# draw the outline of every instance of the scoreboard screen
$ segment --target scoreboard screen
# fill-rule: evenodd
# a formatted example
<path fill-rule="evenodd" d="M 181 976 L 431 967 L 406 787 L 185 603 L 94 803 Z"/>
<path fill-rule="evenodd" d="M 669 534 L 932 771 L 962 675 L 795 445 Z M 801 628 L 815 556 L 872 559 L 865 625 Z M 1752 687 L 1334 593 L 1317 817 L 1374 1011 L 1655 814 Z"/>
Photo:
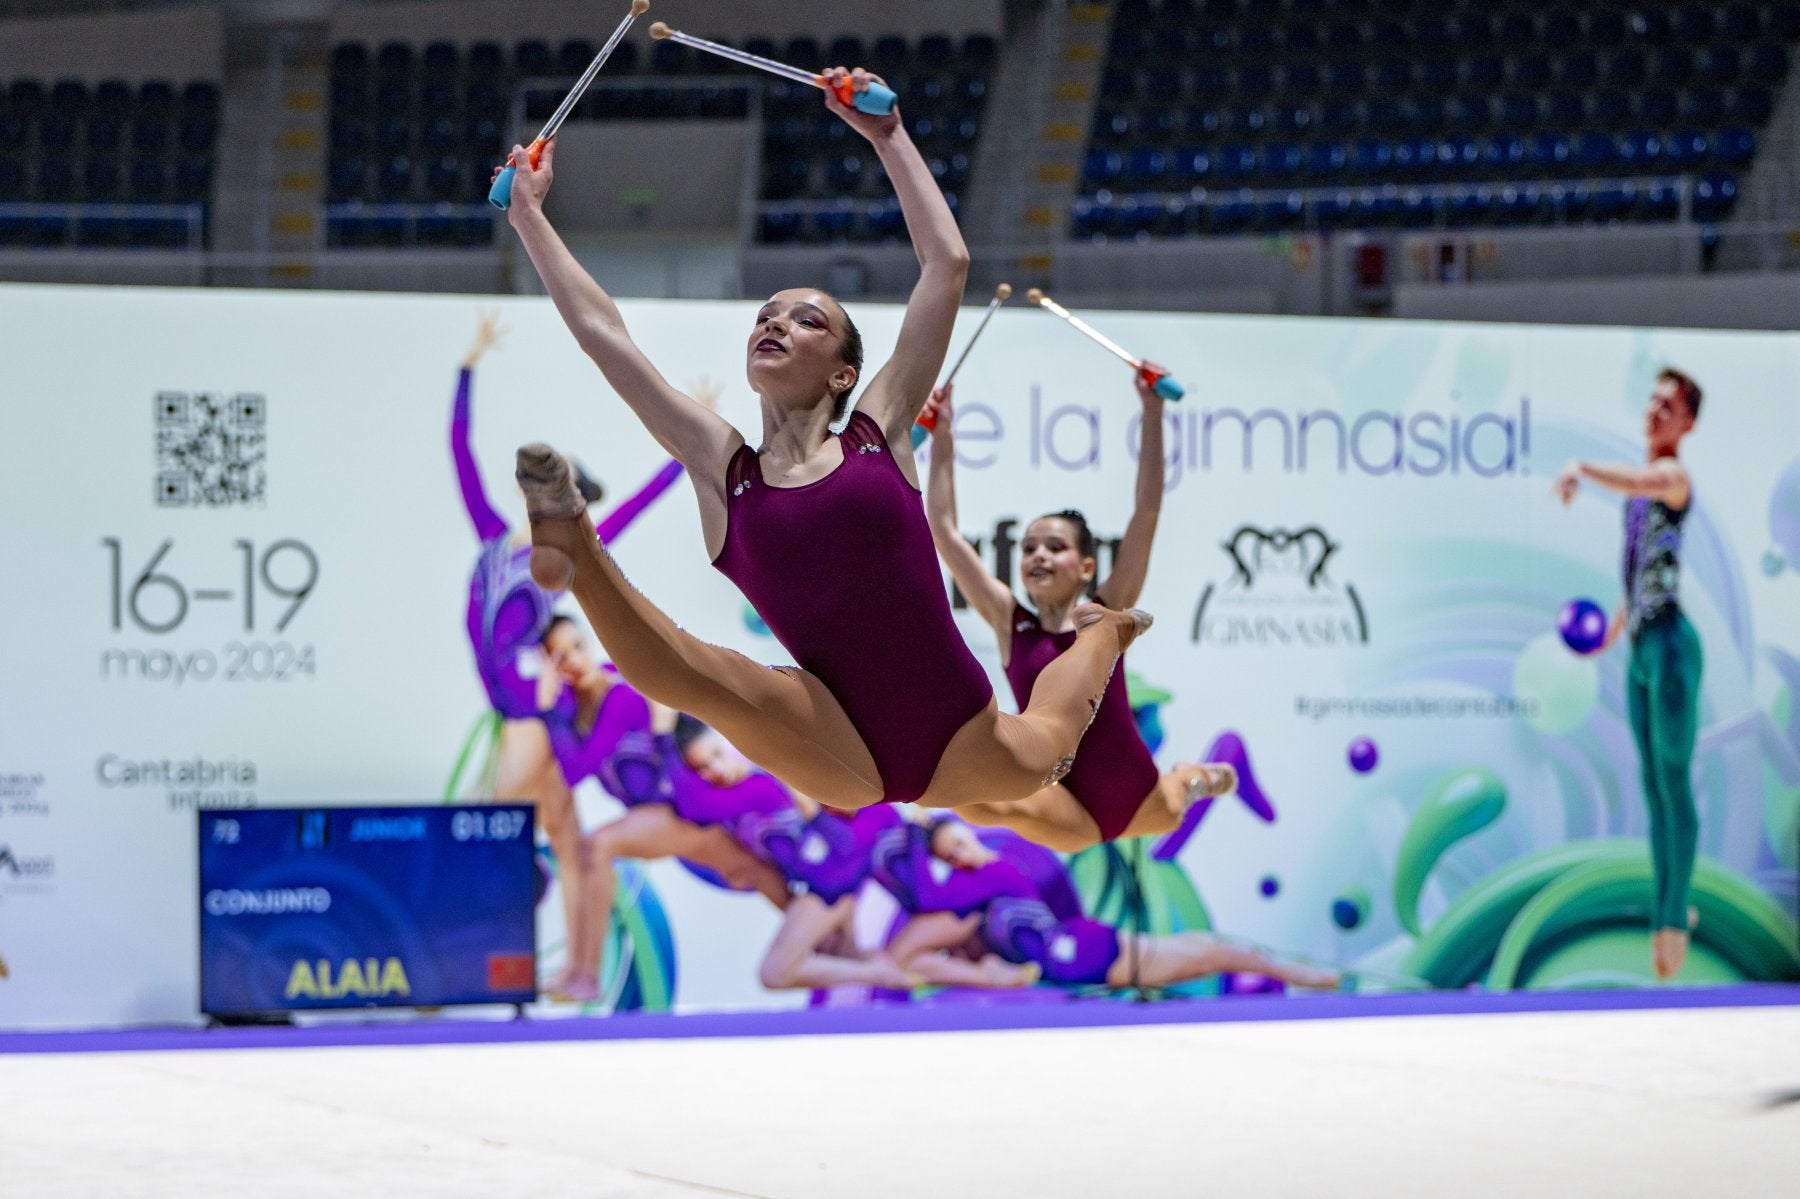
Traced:
<path fill-rule="evenodd" d="M 435 805 L 423 806 L 284 808 L 200 812 L 198 821 L 201 1008 L 206 1014 L 247 1016 L 298 1010 L 532 1002 L 536 997 L 534 809 L 527 805 Z"/>

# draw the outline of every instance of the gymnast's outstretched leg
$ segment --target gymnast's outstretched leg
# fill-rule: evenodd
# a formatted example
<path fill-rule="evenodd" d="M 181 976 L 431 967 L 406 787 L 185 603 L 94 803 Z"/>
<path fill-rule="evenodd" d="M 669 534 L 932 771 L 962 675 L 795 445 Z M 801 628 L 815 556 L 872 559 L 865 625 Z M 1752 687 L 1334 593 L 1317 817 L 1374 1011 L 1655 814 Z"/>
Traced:
<path fill-rule="evenodd" d="M 539 585 L 572 591 L 621 675 L 648 698 L 693 715 L 716 728 L 749 758 L 797 790 L 834 796 L 841 807 L 861 807 L 883 799 L 880 775 L 857 730 L 824 685 L 804 671 L 774 669 L 689 635 L 631 586 L 597 538 L 574 486 L 566 459 L 542 444 L 523 447 L 518 454 L 518 480 L 526 495 L 533 543 L 531 569 Z"/>

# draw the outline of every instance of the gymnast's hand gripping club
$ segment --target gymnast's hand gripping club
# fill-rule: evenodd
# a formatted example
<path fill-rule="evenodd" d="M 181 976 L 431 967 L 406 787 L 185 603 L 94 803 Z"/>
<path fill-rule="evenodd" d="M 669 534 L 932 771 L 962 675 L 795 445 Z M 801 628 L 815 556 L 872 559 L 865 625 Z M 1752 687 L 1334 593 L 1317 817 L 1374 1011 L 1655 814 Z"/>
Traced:
<path fill-rule="evenodd" d="M 974 332 L 940 387 L 950 387 L 957 373 L 999 306 L 1011 296 L 1012 288 L 1009 283 L 1002 282 L 998 286 Z M 936 427 L 937 412 L 928 408 L 917 420 L 914 434 L 915 448 L 921 441 L 918 429 L 929 431 Z"/>
<path fill-rule="evenodd" d="M 1165 401 L 1179 401 L 1185 393 L 1184 387 L 1169 373 L 1136 357 L 1057 303 L 1038 288 L 1031 288 L 1027 294 L 1028 301 L 1053 313 L 1135 368 L 1140 380 Z"/>
<path fill-rule="evenodd" d="M 544 145 L 555 135 L 634 21 L 648 9 L 650 0 L 633 0 L 629 14 L 622 21 L 527 149 L 531 167 L 535 169 L 539 163 Z M 488 198 L 493 207 L 504 210 L 510 207 L 511 188 L 518 163 L 509 155 L 506 164 L 498 173 L 491 186 Z"/>
<path fill-rule="evenodd" d="M 674 30 L 661 21 L 652 24 L 649 30 L 651 37 L 659 40 L 666 39 L 798 82 L 832 91 L 841 103 L 870 115 L 885 116 L 893 111 L 896 101 L 896 93 L 871 79 L 865 91 L 856 91 L 848 78 L 833 86 L 828 83 L 824 75 L 816 73 Z"/>

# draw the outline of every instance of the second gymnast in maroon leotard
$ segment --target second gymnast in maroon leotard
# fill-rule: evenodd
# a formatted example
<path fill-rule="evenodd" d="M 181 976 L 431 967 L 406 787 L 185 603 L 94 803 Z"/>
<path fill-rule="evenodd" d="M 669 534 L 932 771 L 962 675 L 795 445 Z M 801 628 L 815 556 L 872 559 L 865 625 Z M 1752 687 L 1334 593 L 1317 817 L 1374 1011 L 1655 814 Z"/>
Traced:
<path fill-rule="evenodd" d="M 1039 517 L 1027 527 L 1021 546 L 1021 582 L 1036 612 L 1019 603 L 1008 585 L 990 573 L 959 531 L 955 498 L 952 396 L 948 387 L 936 390 L 930 406 L 936 410 L 926 508 L 938 551 L 970 605 L 995 631 L 1001 662 L 1019 705 L 1027 706 L 1044 669 L 1075 642 L 1075 614 L 1095 576 L 1097 543 L 1082 514 L 1072 509 Z M 1189 805 L 1202 797 L 1227 793 L 1236 787 L 1236 772 L 1230 765 L 1181 762 L 1161 775 L 1129 709 L 1121 659 L 1108 683 L 1093 722 L 1066 777 L 1024 800 L 964 807 L 960 815 L 974 823 L 1007 825 L 1048 847 L 1070 853 L 1107 839 L 1165 833 L 1177 828 Z M 1134 511 L 1116 551 L 1111 572 L 1092 594 L 1100 604 L 1124 609 L 1137 602 L 1145 583 L 1164 488 L 1163 399 L 1139 382 L 1142 419 Z"/>
<path fill-rule="evenodd" d="M 631 587 L 594 535 L 563 457 L 542 444 L 520 450 L 518 473 L 532 522 L 534 578 L 573 591 L 621 675 L 646 696 L 706 721 L 754 762 L 796 789 L 848 809 L 906 799 L 937 807 L 1023 799 L 1062 777 L 1097 706 L 1116 658 L 1149 622 L 1148 615 L 1091 605 L 1075 611 L 1076 642 L 1038 675 L 1030 704 L 1020 716 L 1000 713 L 985 675 L 955 628 L 926 522 L 908 435 L 942 364 L 967 275 L 968 257 L 954 218 L 896 114 L 877 118 L 845 106 L 826 91 L 825 105 L 870 143 L 893 182 L 921 267 L 891 358 L 866 386 L 856 411 L 835 435 L 862 370 L 861 337 L 837 300 L 815 289 L 781 290 L 760 307 L 746 344 L 748 381 L 762 402 L 762 445 L 752 450 L 735 428 L 673 388 L 631 339 L 617 306 L 569 253 L 542 211 L 553 173 L 554 149 L 514 178 L 509 218 L 565 322 L 611 386 L 671 455 L 683 463 L 698 495 L 703 532 L 711 559 L 745 592 L 799 667 L 773 669 L 693 637 Z M 870 76 L 833 67 L 827 79 L 866 89 Z"/>

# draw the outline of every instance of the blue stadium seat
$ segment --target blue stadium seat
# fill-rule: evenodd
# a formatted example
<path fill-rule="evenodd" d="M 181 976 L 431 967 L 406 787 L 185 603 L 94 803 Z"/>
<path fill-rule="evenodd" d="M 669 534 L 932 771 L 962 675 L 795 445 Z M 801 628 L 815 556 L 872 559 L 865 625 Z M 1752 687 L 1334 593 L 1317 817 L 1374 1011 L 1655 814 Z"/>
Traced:
<path fill-rule="evenodd" d="M 48 104 L 46 90 L 39 80 L 27 78 L 14 79 L 8 89 L 7 97 L 8 105 L 14 112 L 24 115 L 35 115 L 41 112 Z"/>
<path fill-rule="evenodd" d="M 1550 56 L 1542 52 L 1533 50 L 1520 53 L 1512 60 L 1511 81 L 1514 86 L 1532 89 L 1540 89 L 1549 85 L 1555 74 Z"/>
<path fill-rule="evenodd" d="M 1593 86 L 1597 82 L 1599 71 L 1598 57 L 1592 49 L 1578 48 L 1563 54 L 1556 60 L 1556 76 L 1559 82 L 1565 86 L 1576 88 L 1585 88 Z"/>
<path fill-rule="evenodd" d="M 82 212 L 78 217 L 75 230 L 75 244 L 80 247 L 93 248 L 116 247 L 124 244 L 126 230 L 125 221 L 105 210 Z"/>
<path fill-rule="evenodd" d="M 433 79 L 448 79 L 457 75 L 460 68 L 460 56 L 456 44 L 445 40 L 436 40 L 426 44 L 421 54 L 420 68 L 425 77 Z"/>
<path fill-rule="evenodd" d="M 1492 215 L 1497 224 L 1505 226 L 1517 226 L 1532 223 L 1537 217 L 1540 200 L 1537 186 L 1530 183 L 1506 183 L 1496 189 Z"/>
<path fill-rule="evenodd" d="M 376 178 L 375 197 L 379 202 L 395 202 L 409 200 L 414 172 L 412 159 L 404 154 L 393 154 L 380 165 Z"/>
<path fill-rule="evenodd" d="M 1691 203 L 1691 210 L 1695 219 L 1703 221 L 1719 220 L 1728 215 L 1737 198 L 1737 186 L 1735 178 L 1729 174 L 1717 173 L 1704 176 L 1695 183 Z"/>
<path fill-rule="evenodd" d="M 1310 105 L 1285 103 L 1274 106 L 1273 128 L 1276 132 L 1290 136 L 1298 136 L 1306 134 L 1318 123 L 1318 111 Z"/>
<path fill-rule="evenodd" d="M 1329 49 L 1337 53 L 1353 52 L 1360 49 L 1364 44 L 1363 28 L 1355 21 L 1337 20 L 1329 23 L 1324 30 L 1324 41 Z"/>
<path fill-rule="evenodd" d="M 218 84 L 207 80 L 194 80 L 184 85 L 181 95 L 181 106 L 183 111 L 190 115 L 216 116 L 219 111 L 221 103 L 221 90 Z"/>
<path fill-rule="evenodd" d="M 1536 23 L 1529 13 L 1514 9 L 1504 12 L 1496 20 L 1494 26 L 1494 38 L 1502 46 L 1515 51 L 1535 44 L 1537 40 Z"/>
<path fill-rule="evenodd" d="M 0 150 L 23 150 L 32 140 L 32 125 L 23 115 L 0 110 Z"/>
<path fill-rule="evenodd" d="M 1569 129 L 1580 125 L 1587 119 L 1587 113 L 1582 94 L 1573 91 L 1559 90 L 1546 95 L 1543 101 L 1543 119 L 1547 125 L 1558 128 Z M 1623 98 L 1623 93 L 1614 91 L 1613 95 Z M 1626 100 L 1626 113 L 1629 114 L 1629 106 Z"/>
<path fill-rule="evenodd" d="M 1418 69 L 1418 83 L 1421 88 L 1440 95 L 1455 89 L 1458 84 L 1460 72 L 1457 60 L 1446 57 L 1433 57 L 1420 62 Z"/>
<path fill-rule="evenodd" d="M 1506 78 L 1505 60 L 1497 54 L 1479 54 L 1464 61 L 1462 71 L 1464 83 L 1471 88 L 1483 91 L 1491 91 L 1501 86 Z"/>
<path fill-rule="evenodd" d="M 333 75 L 345 75 L 366 72 L 371 64 L 371 56 L 366 45 L 354 42 L 341 42 L 334 46 L 330 55 L 330 67 Z"/>
<path fill-rule="evenodd" d="M 525 39 L 515 44 L 513 58 L 514 71 L 519 77 L 526 78 L 549 76 L 554 72 L 554 63 L 548 43 L 540 39 Z"/>
<path fill-rule="evenodd" d="M 442 155 L 430 163 L 426 171 L 424 186 L 426 199 L 446 201 L 460 197 L 464 191 L 464 168 L 462 160 L 454 155 Z M 447 240 L 450 230 L 447 225 L 445 229 Z"/>
<path fill-rule="evenodd" d="M 341 203 L 362 196 L 366 183 L 366 170 L 362 160 L 352 158 L 336 160 L 332 163 L 328 172 L 327 197 L 329 203 Z"/>
<path fill-rule="evenodd" d="M 1121 175 L 1125 175 L 1125 156 L 1115 149 L 1089 149 L 1082 159 L 1082 186 L 1090 191 L 1118 181 Z"/>
<path fill-rule="evenodd" d="M 1436 168 L 1436 143 L 1430 139 L 1405 138 L 1395 141 L 1391 148 L 1392 173 L 1397 177 L 1409 180 L 1416 180 L 1426 176 Z"/>
<path fill-rule="evenodd" d="M 1647 61 L 1642 51 L 1633 46 L 1628 46 L 1612 53 L 1603 60 L 1601 72 L 1601 82 L 1610 86 L 1634 87 L 1644 82 L 1648 69 Z"/>
<path fill-rule="evenodd" d="M 1349 160 L 1348 148 L 1342 142 L 1330 141 L 1317 141 L 1308 145 L 1304 153 L 1303 168 L 1304 173 L 1316 179 L 1330 180 L 1340 175 L 1347 167 Z"/>
<path fill-rule="evenodd" d="M 1362 125 L 1364 113 L 1362 108 L 1356 101 L 1340 98 L 1327 98 L 1320 105 L 1318 126 L 1324 132 L 1343 135 L 1354 132 Z"/>
<path fill-rule="evenodd" d="M 1592 45 L 1601 49 L 1616 47 L 1625 40 L 1627 32 L 1623 15 L 1614 9 L 1601 8 L 1590 12 L 1586 32 L 1586 39 Z"/>
<path fill-rule="evenodd" d="M 1527 144 L 1526 159 L 1532 169 L 1541 172 L 1552 172 L 1564 169 L 1572 165 L 1574 157 L 1573 147 L 1570 138 L 1563 133 L 1542 132 L 1532 137 Z"/>
<path fill-rule="evenodd" d="M 88 104 L 89 96 L 87 85 L 80 79 L 58 79 L 49 90 L 49 106 L 61 115 L 72 117 L 85 113 Z"/>
<path fill-rule="evenodd" d="M 1284 71 L 1282 91 L 1285 95 L 1302 97 L 1316 94 L 1323 85 L 1323 77 L 1317 64 L 1310 62 L 1298 62 L 1287 65 Z"/>
<path fill-rule="evenodd" d="M 1426 228 L 1437 224 L 1439 217 L 1439 204 L 1435 196 L 1415 189 L 1410 189 L 1401 195 L 1398 221 L 1401 226 L 1408 228 Z"/>
<path fill-rule="evenodd" d="M 1632 11 L 1627 20 L 1629 31 L 1638 39 L 1652 45 L 1661 45 L 1667 43 L 1672 35 L 1672 29 L 1666 12 L 1656 6 L 1640 6 Z"/>
<path fill-rule="evenodd" d="M 1161 186 L 1172 171 L 1171 157 L 1163 150 L 1147 147 L 1142 147 L 1129 152 L 1123 172 L 1118 176 L 1128 187 L 1153 188 Z"/>
<path fill-rule="evenodd" d="M 1655 221 L 1668 221 L 1676 219 L 1680 215 L 1681 194 L 1679 184 L 1670 180 L 1655 180 L 1640 187 L 1637 217 L 1642 220 Z"/>
<path fill-rule="evenodd" d="M 498 78 L 505 70 L 504 52 L 498 43 L 490 41 L 479 41 L 471 44 L 468 49 L 465 76 L 490 80 Z"/>
<path fill-rule="evenodd" d="M 1725 109 L 1724 94 L 1717 88 L 1695 88 L 1682 93 L 1679 115 L 1683 121 L 1704 126 L 1715 125 L 1723 119 Z"/>
<path fill-rule="evenodd" d="M 332 112 L 343 113 L 360 113 L 368 111 L 373 106 L 373 91 L 367 80 L 359 76 L 334 78 L 330 85 L 330 104 Z"/>
<path fill-rule="evenodd" d="M 1790 58 L 1787 47 L 1777 43 L 1763 43 L 1753 47 L 1745 64 L 1745 76 L 1748 81 L 1771 86 L 1780 83 L 1787 75 Z M 1800 4 L 1790 9 L 1800 15 Z"/>
<path fill-rule="evenodd" d="M 75 123 L 73 119 L 53 111 L 47 111 L 38 118 L 38 140 L 41 152 L 54 148 L 65 149 L 71 147 L 75 137 Z"/>
<path fill-rule="evenodd" d="M 1284 47 L 1289 56 L 1313 55 L 1317 53 L 1321 46 L 1321 36 L 1317 25 L 1309 21 L 1299 21 L 1285 28 Z"/>
<path fill-rule="evenodd" d="M 1219 151 L 1215 163 L 1217 174 L 1223 184 L 1239 183 L 1255 174 L 1258 164 L 1257 150 L 1251 145 L 1236 143 L 1222 147 Z"/>
<path fill-rule="evenodd" d="M 467 118 L 463 127 L 463 144 L 467 152 L 484 156 L 498 153 L 505 148 L 502 141 L 499 123 L 490 117 L 478 115 Z"/>
<path fill-rule="evenodd" d="M 1728 85 L 1736 82 L 1742 71 L 1741 55 L 1735 46 L 1724 44 L 1701 47 L 1695 56 L 1694 73 L 1697 82 L 1710 85 Z"/>
<path fill-rule="evenodd" d="M 123 140 L 123 123 L 119 118 L 111 116 L 96 116 L 90 115 L 86 123 L 85 142 L 90 150 L 110 151 L 118 149 Z"/>
<path fill-rule="evenodd" d="M 376 52 L 375 65 L 378 72 L 390 75 L 408 74 L 414 69 L 415 57 L 413 48 L 409 43 L 395 40 L 383 43 Z"/>
<path fill-rule="evenodd" d="M 1614 180 L 1595 187 L 1593 191 L 1590 211 L 1594 220 L 1605 222 L 1620 221 L 1630 216 L 1637 202 L 1638 192 L 1636 182 L 1629 180 Z"/>
<path fill-rule="evenodd" d="M 459 146 L 462 141 L 462 132 L 455 120 L 448 116 L 440 116 L 426 122 L 419 134 L 419 144 L 425 148 L 441 150 Z"/>
<path fill-rule="evenodd" d="M 1247 100 L 1262 100 L 1271 97 L 1276 92 L 1276 82 L 1274 72 L 1269 65 L 1261 63 L 1252 63 L 1239 68 L 1236 73 L 1235 90 L 1240 97 Z"/>
<path fill-rule="evenodd" d="M 1773 90 L 1763 86 L 1748 86 L 1734 89 L 1730 94 L 1725 106 L 1725 117 L 1732 121 L 1748 125 L 1759 126 L 1768 121 L 1773 113 L 1775 101 Z"/>
<path fill-rule="evenodd" d="M 1576 13 L 1569 8 L 1546 7 L 1542 15 L 1540 35 L 1542 43 L 1547 47 L 1559 48 L 1576 44 L 1582 37 L 1581 22 Z"/>
<path fill-rule="evenodd" d="M 15 202 L 23 200 L 26 194 L 27 177 L 23 164 L 14 158 L 0 157 L 0 202 Z"/>
<path fill-rule="evenodd" d="M 1162 26 L 1151 31 L 1149 37 L 1149 53 L 1152 60 L 1179 61 L 1185 59 L 1189 52 L 1190 42 L 1188 31 L 1180 26 Z"/>
<path fill-rule="evenodd" d="M 1284 142 L 1276 142 L 1263 145 L 1260 155 L 1261 172 L 1274 184 L 1281 185 L 1300 173 L 1303 163 L 1302 151 L 1298 145 Z"/>
<path fill-rule="evenodd" d="M 166 117 L 174 109 L 176 102 L 176 93 L 171 81 L 164 79 L 146 79 L 139 85 L 135 105 L 135 112 L 140 115 L 150 115 Z"/>
<path fill-rule="evenodd" d="M 1360 92 L 1365 88 L 1368 75 L 1366 66 L 1360 61 L 1352 59 L 1341 59 L 1325 63 L 1325 77 L 1328 92 L 1344 95 Z"/>
<path fill-rule="evenodd" d="M 1374 86 L 1380 91 L 1392 95 L 1406 91 L 1412 84 L 1412 65 L 1406 58 L 1384 58 L 1375 65 Z"/>
<path fill-rule="evenodd" d="M 1079 197 L 1071 204 L 1070 221 L 1070 233 L 1073 238 L 1091 240 L 1098 238 L 1103 232 L 1109 218 L 1106 204 L 1087 197 Z M 765 236 L 764 240 L 771 240 Z"/>
<path fill-rule="evenodd" d="M 1618 156 L 1628 169 L 1636 173 L 1650 173 L 1659 169 L 1663 160 L 1663 143 L 1659 135 L 1649 130 L 1639 129 L 1623 135 L 1618 142 Z"/>
<path fill-rule="evenodd" d="M 1266 198 L 1259 204 L 1253 218 L 1255 228 L 1260 232 L 1282 232 L 1302 228 L 1305 221 L 1305 204 L 1302 196 L 1295 191 L 1283 194 Z"/>
<path fill-rule="evenodd" d="M 922 35 L 919 39 L 916 56 L 919 62 L 933 68 L 940 68 L 949 64 L 956 58 L 956 45 L 948 34 L 941 32 L 932 32 Z"/>
<path fill-rule="evenodd" d="M 1327 232 L 1348 226 L 1352 207 L 1352 200 L 1349 192 L 1341 190 L 1332 194 L 1315 198 L 1312 202 L 1309 215 L 1311 226 Z"/>
<path fill-rule="evenodd" d="M 1515 92 L 1501 96 L 1499 108 L 1499 124 L 1504 127 L 1520 131 L 1529 130 L 1538 124 L 1538 101 L 1536 95 Z"/>
<path fill-rule="evenodd" d="M 1351 153 L 1351 170 L 1358 176 L 1367 178 L 1384 176 L 1393 164 L 1393 145 L 1385 140 L 1376 138 L 1363 138 L 1356 142 Z"/>
<path fill-rule="evenodd" d="M 1491 216 L 1494 203 L 1493 190 L 1485 184 L 1471 187 L 1459 188 L 1448 194 L 1443 204 L 1444 222 L 1451 227 L 1466 227 L 1483 223 Z"/>
<path fill-rule="evenodd" d="M 409 75 L 381 79 L 374 86 L 374 103 L 376 108 L 382 111 L 395 114 L 403 114 L 412 107 L 413 91 L 413 77 Z"/>
<path fill-rule="evenodd" d="M 859 233 L 869 240 L 884 241 L 900 240 L 905 234 L 904 217 L 897 201 L 889 199 L 871 202 L 862 210 Z"/>
<path fill-rule="evenodd" d="M 1500 132 L 1480 142 L 1480 160 L 1484 168 L 1503 175 L 1513 173 L 1520 169 L 1527 160 L 1527 150 L 1525 142 L 1519 135 L 1508 132 Z"/>
<path fill-rule="evenodd" d="M 1739 2 L 1728 5 L 1722 12 L 1719 28 L 1720 36 L 1732 42 L 1743 43 L 1757 39 L 1762 34 L 1762 15 L 1759 9 L 1753 4 Z"/>
<path fill-rule="evenodd" d="M 1611 169 L 1618 160 L 1617 144 L 1610 134 L 1596 130 L 1590 130 L 1581 134 L 1574 143 L 1573 164 L 1579 172 L 1591 175 L 1603 173 Z"/>
<path fill-rule="evenodd" d="M 962 46 L 962 59 L 969 65 L 984 68 L 991 66 L 998 58 L 998 42 L 992 35 L 984 33 L 975 33 L 965 36 Z"/>
<path fill-rule="evenodd" d="M 1214 157 L 1207 148 L 1195 146 L 1188 146 L 1175 151 L 1171 164 L 1174 179 L 1182 186 L 1191 187 L 1204 184 L 1212 175 Z"/>
<path fill-rule="evenodd" d="M 1369 100 L 1365 106 L 1364 123 L 1372 132 L 1390 134 L 1399 132 L 1405 124 L 1400 101 L 1386 96 L 1377 96 Z"/>
<path fill-rule="evenodd" d="M 211 159 L 206 157 L 190 157 L 178 163 L 174 180 L 174 200 L 183 203 L 197 203 L 207 201 L 210 197 L 213 167 Z"/>
<path fill-rule="evenodd" d="M 95 84 L 90 103 L 90 115 L 102 115 L 122 119 L 129 114 L 133 103 L 132 88 L 121 79 L 107 79 Z"/>
<path fill-rule="evenodd" d="M 1681 170 L 1690 169 L 1705 162 L 1711 154 L 1711 145 L 1707 134 L 1698 129 L 1688 128 L 1676 131 L 1664 138 L 1663 159 L 1673 169 Z"/>
<path fill-rule="evenodd" d="M 1481 170 L 1483 162 L 1483 143 L 1474 137 L 1466 136 L 1449 136 L 1438 142 L 1436 152 L 1439 171 L 1452 179 L 1471 177 Z"/>
<path fill-rule="evenodd" d="M 1711 7 L 1688 3 L 1675 10 L 1671 17 L 1671 32 L 1675 40 L 1692 44 L 1700 44 L 1708 42 L 1714 38 L 1716 30 L 1715 16 Z"/>
<path fill-rule="evenodd" d="M 1556 224 L 1573 224 L 1585 219 L 1590 201 L 1590 190 L 1585 183 L 1575 182 L 1564 184 L 1556 184 L 1549 188 L 1544 197 L 1549 219 Z"/>
<path fill-rule="evenodd" d="M 1454 126 L 1465 129 L 1484 129 L 1491 121 L 1489 98 L 1485 95 L 1459 95 L 1451 101 L 1450 118 Z"/>
<path fill-rule="evenodd" d="M 45 158 L 37 163 L 35 196 L 41 201 L 54 202 L 66 202 L 75 199 L 76 180 L 73 168 L 63 158 Z"/>
<path fill-rule="evenodd" d="M 1656 53 L 1652 73 L 1660 85 L 1679 86 L 1685 84 L 1693 77 L 1695 68 L 1693 54 L 1686 46 L 1665 46 Z"/>
<path fill-rule="evenodd" d="M 1658 126 L 1667 126 L 1676 120 L 1679 112 L 1679 95 L 1673 88 L 1651 87 L 1638 93 L 1637 113 L 1640 120 Z"/>
<path fill-rule="evenodd" d="M 593 43 L 585 39 L 576 38 L 563 41 L 558 48 L 556 54 L 556 73 L 566 76 L 577 77 L 582 74 L 598 52 Z M 608 69 L 613 68 L 613 63 L 609 60 Z"/>
<path fill-rule="evenodd" d="M 1480 52 L 1491 48 L 1495 40 L 1495 32 L 1492 20 L 1487 12 L 1481 9 L 1468 9 L 1454 12 L 1448 19 L 1449 45 L 1460 50 Z"/>
<path fill-rule="evenodd" d="M 910 46 L 906 38 L 897 34 L 883 34 L 876 38 L 871 47 L 871 62 L 883 72 L 899 69 L 907 64 L 911 58 Z"/>
<path fill-rule="evenodd" d="M 126 199 L 133 203 L 161 203 L 169 190 L 169 172 L 156 158 L 137 158 L 126 176 Z"/>
<path fill-rule="evenodd" d="M 1608 128 L 1621 128 L 1632 121 L 1634 116 L 1630 95 L 1621 89 L 1606 89 L 1593 94 L 1589 117 L 1594 124 Z"/>
<path fill-rule="evenodd" d="M 850 35 L 840 35 L 832 38 L 827 45 L 824 54 L 824 65 L 833 65 L 842 64 L 853 68 L 859 65 L 867 65 L 870 61 L 867 47 L 862 38 Z"/>
<path fill-rule="evenodd" d="M 1742 128 L 1731 128 L 1720 131 L 1713 143 L 1713 156 L 1719 163 L 1729 166 L 1743 166 L 1749 164 L 1755 155 L 1757 147 L 1756 137 L 1752 131 Z"/>

